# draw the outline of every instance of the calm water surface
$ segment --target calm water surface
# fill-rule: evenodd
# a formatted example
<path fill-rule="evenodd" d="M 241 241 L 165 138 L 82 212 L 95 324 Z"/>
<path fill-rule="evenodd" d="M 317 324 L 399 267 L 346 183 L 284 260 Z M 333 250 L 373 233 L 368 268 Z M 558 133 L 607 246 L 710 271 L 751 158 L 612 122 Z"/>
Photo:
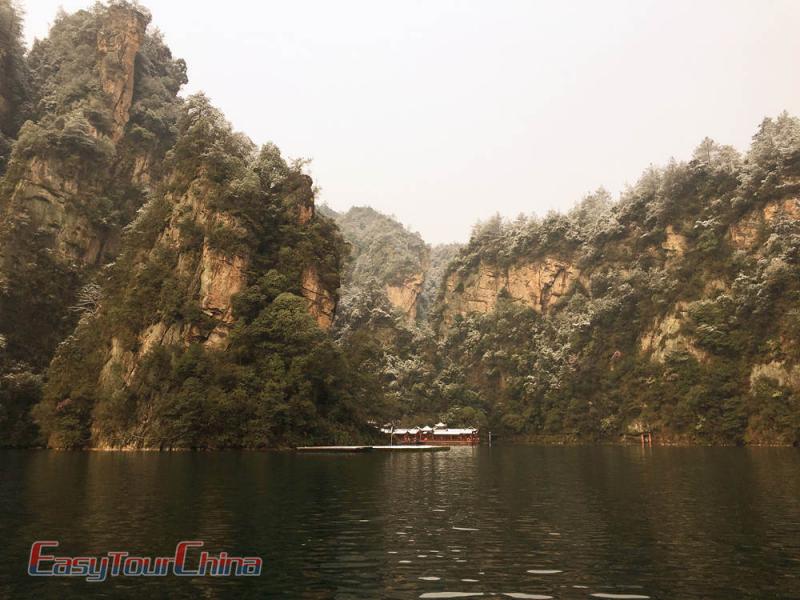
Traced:
<path fill-rule="evenodd" d="M 272 598 L 322 599 L 389 598 L 686 598 L 800 598 L 800 451 L 796 449 L 585 447 L 459 448 L 436 454 L 300 455 L 289 453 L 66 453 L 42 451 L 0 452 L 0 598 Z M 264 557 L 265 571 L 259 579 L 116 579 L 94 584 L 74 579 L 31 579 L 25 573 L 30 543 L 37 539 L 60 540 L 63 554 L 101 555 L 110 550 L 126 550 L 144 555 L 172 555 L 177 540 L 205 539 L 207 548 Z"/>

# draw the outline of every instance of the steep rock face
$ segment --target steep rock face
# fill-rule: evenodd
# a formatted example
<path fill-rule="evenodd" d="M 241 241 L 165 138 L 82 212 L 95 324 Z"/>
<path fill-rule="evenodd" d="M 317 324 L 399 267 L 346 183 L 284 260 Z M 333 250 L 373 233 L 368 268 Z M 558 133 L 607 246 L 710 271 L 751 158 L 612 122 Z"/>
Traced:
<path fill-rule="evenodd" d="M 402 314 L 403 314 L 407 321 L 412 323 L 417 320 L 418 308 L 418 298 L 422 291 L 425 280 L 425 272 L 420 272 L 412 275 L 399 284 L 387 284 L 385 290 L 390 304 Z"/>
<path fill-rule="evenodd" d="M 682 329 L 688 319 L 687 312 L 688 302 L 678 302 L 671 311 L 656 318 L 649 328 L 643 332 L 640 341 L 640 350 L 645 353 L 649 353 L 652 360 L 663 364 L 668 356 L 673 353 L 686 352 L 690 354 L 700 361 L 707 360 L 708 356 L 706 352 L 698 348 L 688 336 L 683 334 Z"/>
<path fill-rule="evenodd" d="M 451 273 L 446 279 L 442 303 L 445 322 L 451 324 L 456 315 L 464 316 L 470 313 L 487 313 L 493 311 L 501 294 L 507 294 L 509 298 L 542 313 L 553 307 L 581 277 L 581 272 L 571 261 L 553 257 L 545 257 L 539 260 L 517 264 L 505 269 L 496 267 L 482 261 L 474 272 L 465 276 L 457 272 Z"/>
<path fill-rule="evenodd" d="M 38 102 L 37 116 L 22 127 L 0 189 L 0 316 L 0 329 L 9 341 L 9 357 L 40 370 L 50 361 L 54 347 L 74 327 L 76 313 L 69 310 L 82 286 L 118 253 L 120 232 L 144 201 L 152 164 L 157 164 L 171 141 L 178 88 L 185 82 L 185 64 L 174 60 L 158 36 L 146 35 L 149 16 L 133 4 L 118 2 L 58 18 L 47 39 L 37 41 L 28 58 Z M 30 286 L 38 286 L 41 292 L 32 304 L 26 298 Z"/>
<path fill-rule="evenodd" d="M 797 316 L 800 293 L 800 177 L 800 120 L 785 114 L 763 122 L 745 159 L 733 149 L 704 140 L 690 161 L 650 170 L 614 204 L 604 192 L 593 193 L 567 214 L 508 221 L 498 217 L 477 225 L 468 244 L 451 263 L 438 303 L 440 343 L 447 354 L 433 387 L 451 393 L 450 413 L 483 411 L 491 427 L 514 434 L 618 439 L 634 431 L 650 430 L 660 439 L 717 443 L 800 443 L 798 432 L 800 341 Z"/>
<path fill-rule="evenodd" d="M 82 265 L 96 265 L 114 253 L 117 234 L 105 227 L 100 227 L 83 212 L 74 210 L 72 205 L 75 197 L 82 192 L 90 194 L 96 191 L 85 187 L 78 175 L 60 173 L 58 161 L 36 157 L 30 160 L 24 174 L 18 181 L 6 210 L 6 219 L 11 220 L 24 216 L 27 225 L 45 236 L 57 257 L 66 262 L 72 262 Z"/>
<path fill-rule="evenodd" d="M 136 10 L 132 11 L 122 7 L 111 6 L 103 20 L 97 36 L 97 46 L 99 57 L 99 69 L 102 88 L 109 97 L 113 120 L 111 139 L 117 143 L 124 134 L 125 128 L 130 118 L 130 109 L 133 97 L 135 76 L 135 60 L 143 41 L 146 27 L 149 20 L 148 16 Z"/>
<path fill-rule="evenodd" d="M 110 345 L 100 376 L 100 382 L 112 389 L 116 384 L 115 376 L 125 385 L 130 385 L 145 357 L 157 347 L 174 345 L 186 347 L 192 344 L 200 344 L 211 349 L 220 350 L 227 348 L 229 335 L 234 324 L 233 299 L 247 285 L 247 270 L 250 260 L 249 253 L 242 251 L 231 253 L 222 251 L 212 245 L 209 233 L 224 227 L 229 231 L 244 232 L 244 228 L 237 219 L 228 214 L 215 212 L 210 206 L 215 189 L 202 176 L 191 184 L 185 193 L 177 196 L 168 193 L 161 205 L 160 210 L 170 210 L 169 216 L 153 247 L 139 252 L 137 260 L 145 269 L 168 260 L 170 269 L 175 273 L 174 289 L 161 292 L 177 294 L 175 299 L 185 307 L 176 309 L 182 317 L 190 315 L 190 304 L 199 310 L 194 319 L 176 318 L 173 311 L 165 311 L 143 316 L 139 330 L 111 336 Z M 155 213 L 160 209 L 154 205 L 145 210 Z"/>
<path fill-rule="evenodd" d="M 779 218 L 794 220 L 800 219 L 800 197 L 771 200 L 761 207 L 749 211 L 729 226 L 727 235 L 730 242 L 735 249 L 743 251 L 749 251 L 755 248 L 759 241 L 761 234 Z"/>
<path fill-rule="evenodd" d="M 236 132 L 203 95 L 188 97 L 177 122 L 178 137 L 163 166 L 166 173 L 125 232 L 116 262 L 103 272 L 99 308 L 84 317 L 73 335 L 61 345 L 49 369 L 45 399 L 36 409 L 50 446 L 109 448 L 183 446 L 198 444 L 264 444 L 264 430 L 283 436 L 281 418 L 270 419 L 287 396 L 299 395 L 295 403 L 306 407 L 318 393 L 322 404 L 334 396 L 327 383 L 317 381 L 309 387 L 319 369 L 343 368 L 323 329 L 333 323 L 343 243 L 332 223 L 323 217 L 300 218 L 313 206 L 313 182 L 300 168 L 287 164 L 273 145 L 257 150 L 249 140 Z M 204 423 L 216 428 L 222 415 L 243 412 L 251 415 L 221 431 L 203 430 Z M 196 148 L 218 148 L 217 153 L 198 153 Z M 187 418 L 195 424 L 188 430 L 181 425 Z M 184 412 L 173 407 L 185 399 Z M 251 430 L 257 420 L 261 434 Z M 319 357 L 330 362 L 318 366 Z"/>
<path fill-rule="evenodd" d="M 340 214 L 329 211 L 341 229 L 351 248 L 350 260 L 347 267 L 343 289 L 343 296 L 347 304 L 357 296 L 365 300 L 366 296 L 358 293 L 368 288 L 379 290 L 381 303 L 387 304 L 391 312 L 400 316 L 406 325 L 414 325 L 418 318 L 420 297 L 427 278 L 431 262 L 431 251 L 418 234 L 411 232 L 394 219 L 367 207 L 354 207 L 346 213 Z"/>
<path fill-rule="evenodd" d="M 249 261 L 246 256 L 237 256 L 230 257 L 209 248 L 208 243 L 204 242 L 200 268 L 200 309 L 208 316 L 216 320 L 216 324 L 205 343 L 214 348 L 225 347 L 229 329 L 233 323 L 233 311 L 232 298 L 243 289 L 246 283 L 246 269 Z"/>
<path fill-rule="evenodd" d="M 332 325 L 336 307 L 336 300 L 333 292 L 322 283 L 317 267 L 313 264 L 306 267 L 303 271 L 301 285 L 301 293 L 308 303 L 308 310 L 319 326 L 324 330 L 328 330 Z"/>

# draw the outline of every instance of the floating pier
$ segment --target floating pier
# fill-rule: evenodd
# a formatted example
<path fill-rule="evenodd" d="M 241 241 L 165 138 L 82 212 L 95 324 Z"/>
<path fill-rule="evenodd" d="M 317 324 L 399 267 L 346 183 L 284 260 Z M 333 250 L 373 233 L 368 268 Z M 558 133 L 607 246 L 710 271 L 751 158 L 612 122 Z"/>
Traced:
<path fill-rule="evenodd" d="M 390 451 L 421 452 L 431 452 L 450 451 L 450 446 L 434 445 L 382 445 L 380 446 L 372 446 L 372 449 L 376 451 Z"/>
<path fill-rule="evenodd" d="M 405 452 L 433 452 L 446 451 L 450 450 L 449 446 L 415 445 L 381 445 L 377 446 L 309 446 L 297 447 L 295 451 L 310 453 L 348 453 L 379 452 L 404 451 Z"/>

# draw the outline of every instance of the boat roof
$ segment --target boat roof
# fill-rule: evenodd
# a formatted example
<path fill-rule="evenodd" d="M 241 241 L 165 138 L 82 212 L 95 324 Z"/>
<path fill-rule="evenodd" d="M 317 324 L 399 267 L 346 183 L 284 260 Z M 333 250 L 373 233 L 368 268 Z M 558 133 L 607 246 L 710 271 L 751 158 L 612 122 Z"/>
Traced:
<path fill-rule="evenodd" d="M 432 433 L 435 435 L 470 435 L 476 433 L 478 429 L 472 428 L 449 428 L 445 429 L 437 429 Z"/>
<path fill-rule="evenodd" d="M 382 433 L 399 435 L 403 435 L 407 434 L 411 435 L 415 435 L 420 432 L 431 433 L 431 432 L 435 435 L 470 435 L 478 432 L 478 428 L 455 428 L 439 427 L 433 428 L 429 426 L 420 427 L 407 428 L 398 428 L 394 429 L 387 427 L 381 429 Z"/>

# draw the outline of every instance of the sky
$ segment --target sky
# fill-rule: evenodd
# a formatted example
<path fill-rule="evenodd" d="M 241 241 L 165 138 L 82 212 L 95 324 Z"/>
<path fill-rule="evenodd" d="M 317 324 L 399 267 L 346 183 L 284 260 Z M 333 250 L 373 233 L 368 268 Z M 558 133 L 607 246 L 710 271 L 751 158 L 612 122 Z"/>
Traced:
<path fill-rule="evenodd" d="M 319 199 L 338 211 L 366 204 L 395 217 L 432 243 L 467 241 L 472 225 L 497 213 L 507 217 L 567 210 L 600 185 L 616 196 L 651 164 L 663 165 L 671 158 L 686 159 L 705 136 L 745 151 L 761 119 L 787 111 L 800 116 L 800 80 L 797 76 L 797 58 L 800 54 L 800 0 L 617 0 L 591 1 L 483 0 L 362 0 L 144 0 L 175 56 L 186 59 L 190 81 L 183 94 L 204 91 L 235 125 L 258 144 L 273 140 L 287 157 L 312 159 L 309 169 L 321 189 Z M 44 38 L 59 6 L 70 12 L 93 4 L 92 0 L 19 0 L 26 13 L 26 39 Z"/>

